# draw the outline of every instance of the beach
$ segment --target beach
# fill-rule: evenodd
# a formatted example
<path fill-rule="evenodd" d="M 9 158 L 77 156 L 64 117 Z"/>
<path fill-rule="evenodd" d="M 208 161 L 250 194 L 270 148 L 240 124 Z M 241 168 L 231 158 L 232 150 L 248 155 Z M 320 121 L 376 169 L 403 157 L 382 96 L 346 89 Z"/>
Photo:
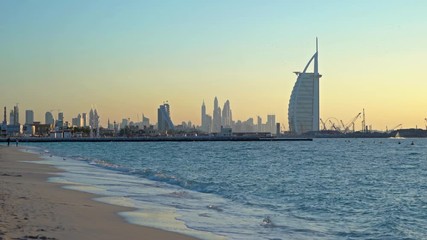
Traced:
<path fill-rule="evenodd" d="M 31 161 L 41 160 L 37 154 L 23 152 L 16 147 L 10 147 L 0 146 L 0 239 L 122 239 L 160 239 L 189 240 L 194 238 L 180 234 L 152 228 L 129 224 L 116 213 L 133 210 L 127 208 L 106 204 L 92 200 L 96 195 L 61 188 L 60 184 L 48 182 L 48 178 L 55 175 L 60 170 L 48 165 L 31 163 Z"/>

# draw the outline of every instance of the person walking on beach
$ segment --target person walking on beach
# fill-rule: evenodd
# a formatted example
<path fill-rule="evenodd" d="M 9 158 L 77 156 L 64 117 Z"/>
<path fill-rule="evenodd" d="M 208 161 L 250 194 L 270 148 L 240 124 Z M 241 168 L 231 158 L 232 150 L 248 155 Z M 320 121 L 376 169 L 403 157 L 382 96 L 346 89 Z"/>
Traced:
<path fill-rule="evenodd" d="M 16 138 L 16 147 L 17 147 L 19 142 L 18 138 Z"/>
<path fill-rule="evenodd" d="M 8 136 L 7 141 L 8 146 L 10 146 L 10 136 L 9 138 Z"/>

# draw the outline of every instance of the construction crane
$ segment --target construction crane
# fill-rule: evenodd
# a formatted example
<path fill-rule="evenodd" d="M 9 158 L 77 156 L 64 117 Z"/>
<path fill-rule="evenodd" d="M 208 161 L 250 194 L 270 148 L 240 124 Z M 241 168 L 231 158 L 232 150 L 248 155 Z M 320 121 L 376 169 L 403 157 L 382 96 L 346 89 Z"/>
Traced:
<path fill-rule="evenodd" d="M 353 133 L 355 129 L 354 128 L 354 124 L 357 119 L 362 115 L 362 113 L 358 113 L 346 126 L 346 130 L 348 130 L 351 125 L 353 129 Z"/>
<path fill-rule="evenodd" d="M 356 120 L 360 117 L 362 113 L 358 113 L 355 117 L 350 120 L 347 124 L 343 124 L 345 123 L 341 120 L 340 119 L 341 124 L 343 127 L 344 133 L 348 133 L 350 130 L 351 125 L 354 133 L 354 124 Z"/>
<path fill-rule="evenodd" d="M 400 127 L 401 129 L 402 125 L 403 124 L 399 124 L 389 130 L 390 132 Z"/>
<path fill-rule="evenodd" d="M 325 130 L 323 131 L 327 130 L 325 122 L 320 118 L 320 121 L 322 125 L 323 129 L 321 130 Z"/>
<path fill-rule="evenodd" d="M 345 132 L 346 130 L 346 126 L 342 120 L 340 120 L 340 122 L 344 130 Z"/>
<path fill-rule="evenodd" d="M 330 119 L 329 121 L 331 125 L 333 127 L 331 128 L 337 131 L 340 131 L 339 125 L 338 128 Z"/>
<path fill-rule="evenodd" d="M 327 131 L 328 129 L 330 130 L 341 131 L 340 125 L 340 121 L 334 117 L 329 117 L 327 120 L 326 118 L 325 125 L 327 124 L 330 125 L 330 128 L 327 127 Z"/>

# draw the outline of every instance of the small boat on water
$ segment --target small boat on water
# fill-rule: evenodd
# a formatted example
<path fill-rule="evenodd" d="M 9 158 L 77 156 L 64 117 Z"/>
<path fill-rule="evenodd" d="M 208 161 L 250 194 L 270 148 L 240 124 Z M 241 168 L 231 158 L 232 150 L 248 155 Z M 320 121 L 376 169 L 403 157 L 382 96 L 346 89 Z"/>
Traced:
<path fill-rule="evenodd" d="M 390 138 L 395 139 L 406 139 L 403 137 L 401 137 L 399 132 L 398 131 L 394 137 L 390 137 Z"/>

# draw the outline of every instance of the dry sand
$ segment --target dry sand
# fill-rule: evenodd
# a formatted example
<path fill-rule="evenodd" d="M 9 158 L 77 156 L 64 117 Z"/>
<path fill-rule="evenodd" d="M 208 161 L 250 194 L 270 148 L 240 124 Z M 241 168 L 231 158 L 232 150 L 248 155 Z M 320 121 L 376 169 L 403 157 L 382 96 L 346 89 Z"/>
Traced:
<path fill-rule="evenodd" d="M 162 239 L 181 240 L 194 238 L 179 234 L 148 227 L 139 226 L 127 223 L 117 215 L 117 212 L 131 210 L 106 204 L 92 200 L 96 195 L 62 189 L 59 184 L 46 182 L 47 178 L 53 173 L 58 172 L 54 167 L 40 164 L 26 163 L 21 161 L 41 160 L 34 154 L 21 152 L 15 147 L 8 147 L 0 146 L 0 239 L 77 239 L 81 240 L 88 239 L 153 239 L 157 240 Z"/>

